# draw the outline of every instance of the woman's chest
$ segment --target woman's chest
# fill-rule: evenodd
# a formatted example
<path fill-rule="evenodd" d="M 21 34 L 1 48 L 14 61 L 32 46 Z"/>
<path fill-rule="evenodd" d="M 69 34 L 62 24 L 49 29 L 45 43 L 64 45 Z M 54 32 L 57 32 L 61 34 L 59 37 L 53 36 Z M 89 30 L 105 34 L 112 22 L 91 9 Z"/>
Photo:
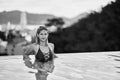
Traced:
<path fill-rule="evenodd" d="M 39 48 L 42 53 L 44 54 L 45 53 L 49 53 L 49 48 L 47 47 L 40 46 Z"/>
<path fill-rule="evenodd" d="M 44 54 L 45 53 L 49 53 L 50 51 L 49 47 L 46 46 L 46 47 L 41 46 L 37 45 L 35 46 L 34 47 L 34 51 L 36 55 L 38 52 L 39 51 L 43 53 Z"/>

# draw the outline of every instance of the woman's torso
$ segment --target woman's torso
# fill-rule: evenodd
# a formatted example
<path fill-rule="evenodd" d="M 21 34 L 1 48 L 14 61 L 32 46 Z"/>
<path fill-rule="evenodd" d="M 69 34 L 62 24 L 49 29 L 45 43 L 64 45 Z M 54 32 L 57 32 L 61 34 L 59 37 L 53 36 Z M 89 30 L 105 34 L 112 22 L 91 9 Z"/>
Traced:
<path fill-rule="evenodd" d="M 50 70 L 50 71 L 54 69 L 54 61 L 53 61 L 53 54 L 52 54 L 52 49 L 51 48 L 52 48 L 52 46 L 50 46 L 50 44 L 49 44 L 49 50 L 52 56 L 52 59 L 51 60 L 48 60 L 48 62 L 44 62 L 45 63 L 36 60 L 36 56 L 38 56 L 38 57 L 41 58 L 41 57 L 40 57 L 37 55 L 37 52 L 39 54 L 40 53 L 40 55 L 42 55 L 43 56 L 43 54 L 41 54 L 42 51 L 40 51 L 39 46 L 38 44 L 35 44 L 32 46 L 32 49 L 34 49 L 34 54 L 35 54 L 35 61 L 34 62 L 33 65 L 35 69 L 39 69 L 39 68 L 42 68 L 45 69 L 49 71 Z M 39 52 L 38 51 L 39 51 Z M 43 57 L 42 58 L 43 58 Z"/>
<path fill-rule="evenodd" d="M 35 55 L 35 60 L 39 62 L 47 62 L 53 59 L 52 53 L 49 47 L 50 46 L 47 46 L 49 51 L 46 53 L 45 54 L 39 46 L 37 52 Z"/>

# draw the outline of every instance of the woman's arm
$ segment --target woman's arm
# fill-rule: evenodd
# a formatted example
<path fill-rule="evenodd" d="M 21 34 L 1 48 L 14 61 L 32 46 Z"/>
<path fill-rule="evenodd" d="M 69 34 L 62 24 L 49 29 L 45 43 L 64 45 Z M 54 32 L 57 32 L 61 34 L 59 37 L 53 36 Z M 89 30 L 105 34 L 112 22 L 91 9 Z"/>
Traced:
<path fill-rule="evenodd" d="M 56 58 L 58 57 L 55 55 L 54 48 L 55 47 L 53 43 L 51 43 L 52 49 L 53 57 Z"/>
<path fill-rule="evenodd" d="M 32 44 L 30 45 L 29 45 L 23 48 L 23 59 L 24 61 L 28 61 L 31 60 L 29 56 L 29 55 L 33 54 L 34 51 L 32 46 L 34 45 Z"/>
<path fill-rule="evenodd" d="M 30 55 L 34 53 L 34 50 L 32 46 L 34 45 L 32 43 L 31 45 L 27 45 L 29 46 L 23 48 L 24 52 L 23 55 L 23 59 L 25 64 L 28 68 L 32 68 L 33 66 L 32 62 L 29 60 L 31 60 L 29 56 Z"/>

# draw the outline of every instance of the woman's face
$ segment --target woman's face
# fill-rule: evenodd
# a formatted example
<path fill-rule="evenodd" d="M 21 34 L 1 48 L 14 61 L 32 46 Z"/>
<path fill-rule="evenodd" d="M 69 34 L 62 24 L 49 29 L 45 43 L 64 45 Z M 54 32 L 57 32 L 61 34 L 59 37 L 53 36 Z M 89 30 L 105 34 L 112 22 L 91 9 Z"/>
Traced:
<path fill-rule="evenodd" d="M 42 41 L 46 41 L 48 37 L 48 31 L 44 30 L 40 31 L 40 33 L 38 35 L 38 36 L 41 42 Z"/>

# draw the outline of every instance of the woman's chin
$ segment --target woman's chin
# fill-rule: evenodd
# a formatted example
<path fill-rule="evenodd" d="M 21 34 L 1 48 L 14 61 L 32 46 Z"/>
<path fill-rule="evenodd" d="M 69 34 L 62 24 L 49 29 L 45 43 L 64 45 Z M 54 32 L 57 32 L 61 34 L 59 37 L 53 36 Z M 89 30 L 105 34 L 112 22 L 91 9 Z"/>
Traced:
<path fill-rule="evenodd" d="M 43 42 L 44 42 L 47 40 L 45 39 L 40 40 Z"/>

